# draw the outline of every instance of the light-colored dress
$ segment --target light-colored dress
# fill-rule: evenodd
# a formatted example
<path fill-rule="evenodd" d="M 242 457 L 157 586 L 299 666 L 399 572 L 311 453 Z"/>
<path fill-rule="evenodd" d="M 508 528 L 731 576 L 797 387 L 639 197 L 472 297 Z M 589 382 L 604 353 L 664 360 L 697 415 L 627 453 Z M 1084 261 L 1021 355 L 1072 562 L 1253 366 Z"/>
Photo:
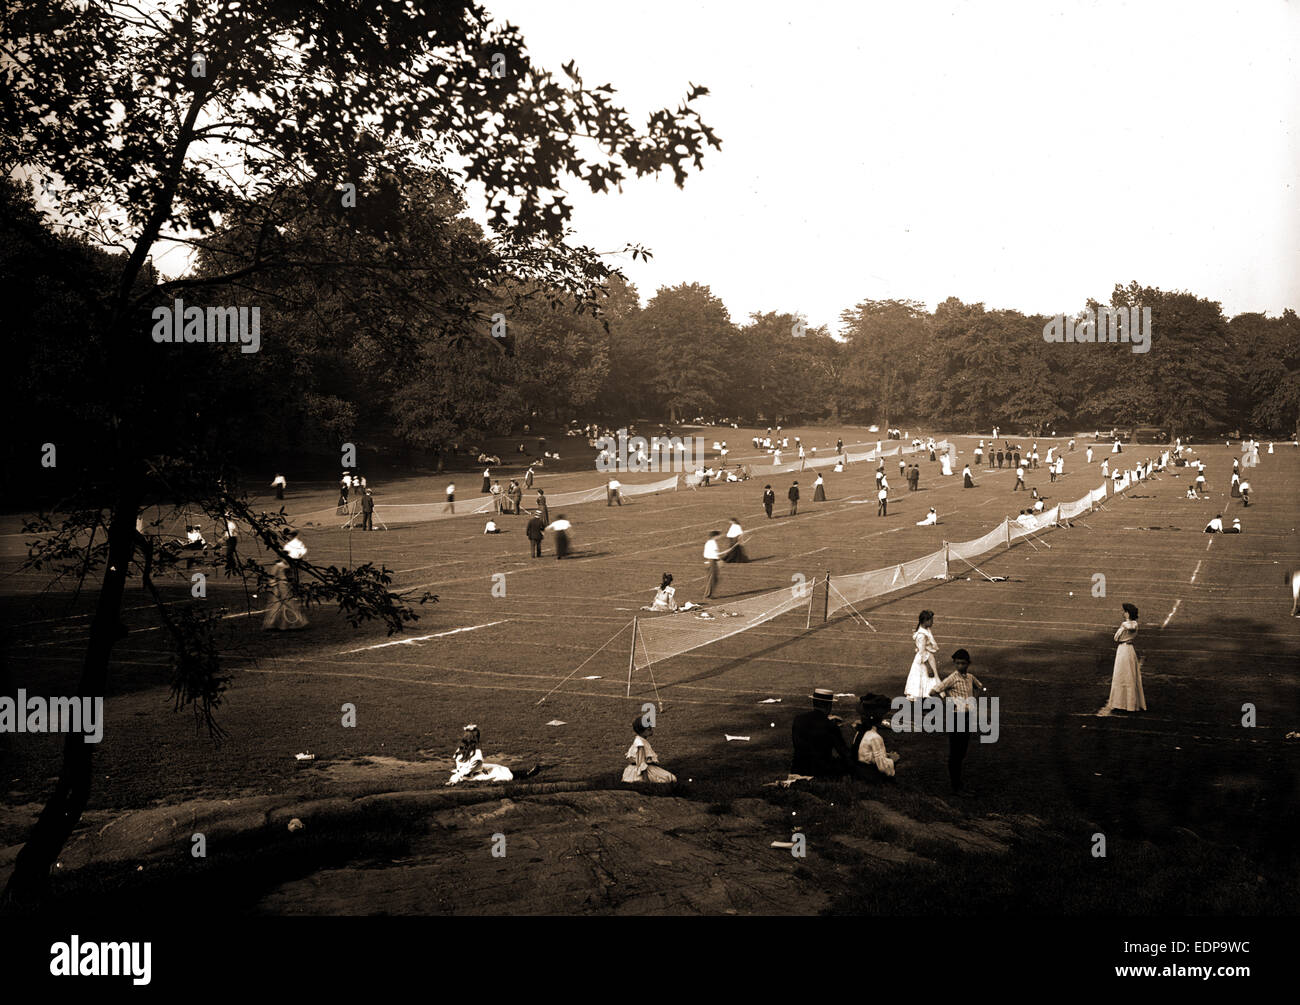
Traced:
<path fill-rule="evenodd" d="M 676 776 L 657 765 L 657 756 L 646 739 L 638 734 L 625 756 L 632 763 L 625 767 L 622 778 L 623 782 L 637 782 L 670 783 L 676 781 Z"/>
<path fill-rule="evenodd" d="M 939 682 L 934 655 L 939 649 L 929 629 L 920 626 L 913 635 L 916 651 L 909 672 L 905 688 L 905 696 L 910 699 L 921 699 L 930 695 Z"/>
<path fill-rule="evenodd" d="M 1138 632 L 1137 621 L 1125 620 L 1115 634 L 1114 639 L 1117 645 L 1110 696 L 1106 708 L 1128 711 L 1143 711 L 1147 710 L 1140 675 L 1140 665 L 1133 642 Z"/>
<path fill-rule="evenodd" d="M 287 577 L 288 564 L 282 561 L 275 563 L 270 596 L 264 618 L 263 628 L 269 630 L 289 630 L 306 628 L 309 623 L 302 609 L 301 601 L 293 595 L 293 588 Z"/>
<path fill-rule="evenodd" d="M 511 770 L 504 765 L 485 763 L 480 749 L 475 749 L 472 755 L 467 759 L 462 760 L 458 751 L 454 757 L 455 767 L 447 784 L 454 785 L 462 781 L 481 782 L 499 782 L 510 781 L 514 778 Z"/>
<path fill-rule="evenodd" d="M 658 589 L 651 605 L 642 609 L 669 612 L 678 610 L 675 598 L 675 587 L 670 585 Z"/>

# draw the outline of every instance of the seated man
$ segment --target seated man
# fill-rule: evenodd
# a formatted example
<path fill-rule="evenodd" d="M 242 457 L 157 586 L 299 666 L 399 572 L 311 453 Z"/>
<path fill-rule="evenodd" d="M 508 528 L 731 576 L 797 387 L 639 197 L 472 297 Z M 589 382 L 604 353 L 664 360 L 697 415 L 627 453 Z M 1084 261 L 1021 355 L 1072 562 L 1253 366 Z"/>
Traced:
<path fill-rule="evenodd" d="M 834 698 L 833 691 L 817 688 L 812 695 L 813 708 L 796 716 L 792 725 L 793 752 L 791 766 L 791 773 L 821 777 L 833 777 L 852 773 L 855 761 L 840 731 L 838 720 L 833 720 L 830 715 Z"/>
<path fill-rule="evenodd" d="M 486 524 L 483 533 L 486 534 L 496 534 L 501 533 L 501 531 L 492 519 L 489 519 Z"/>
<path fill-rule="evenodd" d="M 936 508 L 931 507 L 926 517 L 922 520 L 916 523 L 917 526 L 932 526 L 938 524 Z"/>

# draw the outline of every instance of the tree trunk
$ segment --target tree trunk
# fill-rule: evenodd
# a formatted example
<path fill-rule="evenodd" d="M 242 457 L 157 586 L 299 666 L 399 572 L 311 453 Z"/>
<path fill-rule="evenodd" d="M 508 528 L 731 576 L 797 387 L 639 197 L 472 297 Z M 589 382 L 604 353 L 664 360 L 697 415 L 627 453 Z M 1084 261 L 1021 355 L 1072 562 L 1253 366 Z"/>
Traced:
<path fill-rule="evenodd" d="M 69 733 L 65 739 L 62 766 L 56 786 L 19 854 L 2 898 L 5 910 L 39 907 L 49 896 L 50 871 L 79 822 L 91 792 L 93 745 L 85 742 L 83 733 Z M 119 618 L 127 573 L 136 545 L 135 524 L 142 492 L 138 481 L 130 476 L 119 493 L 109 529 L 109 558 L 92 625 L 78 690 L 78 697 L 106 698 L 112 646 L 125 633 Z"/>

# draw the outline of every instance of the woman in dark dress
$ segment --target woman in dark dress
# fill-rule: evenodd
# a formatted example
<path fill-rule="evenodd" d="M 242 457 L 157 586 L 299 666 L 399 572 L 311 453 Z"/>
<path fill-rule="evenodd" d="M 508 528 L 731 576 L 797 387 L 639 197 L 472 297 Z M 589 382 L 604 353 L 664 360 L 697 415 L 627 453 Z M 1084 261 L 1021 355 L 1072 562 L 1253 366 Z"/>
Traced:
<path fill-rule="evenodd" d="M 823 476 L 819 473 L 814 483 L 814 492 L 813 501 L 818 502 L 822 502 L 826 501 Z"/>
<path fill-rule="evenodd" d="M 569 531 L 572 525 L 565 518 L 563 514 L 559 514 L 555 522 L 545 528 L 553 533 L 557 560 L 568 556 L 570 552 L 570 544 Z"/>

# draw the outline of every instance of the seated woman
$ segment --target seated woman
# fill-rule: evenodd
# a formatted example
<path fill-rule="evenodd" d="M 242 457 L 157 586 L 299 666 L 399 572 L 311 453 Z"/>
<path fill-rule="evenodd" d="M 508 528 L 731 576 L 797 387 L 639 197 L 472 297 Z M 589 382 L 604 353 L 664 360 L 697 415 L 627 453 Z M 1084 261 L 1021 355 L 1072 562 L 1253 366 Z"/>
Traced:
<path fill-rule="evenodd" d="M 916 523 L 917 526 L 932 526 L 938 524 L 936 508 L 931 507 L 927 515 L 923 520 Z"/>
<path fill-rule="evenodd" d="M 467 724 L 464 728 L 464 734 L 454 755 L 454 769 L 446 785 L 451 786 L 463 781 L 478 782 L 501 782 L 528 778 L 538 773 L 541 765 L 537 765 L 525 772 L 517 774 L 504 765 L 485 763 L 481 751 L 479 727 L 475 724 Z"/>
<path fill-rule="evenodd" d="M 899 756 L 896 752 L 887 752 L 885 742 L 877 730 L 877 725 L 889 711 L 890 707 L 887 699 L 880 695 L 868 694 L 860 698 L 859 708 L 860 720 L 854 724 L 854 737 L 851 748 L 857 760 L 855 776 L 867 781 L 878 780 L 883 777 L 896 777 L 895 764 Z"/>
<path fill-rule="evenodd" d="M 844 463 L 842 459 L 838 460 L 833 469 L 832 469 L 834 473 L 842 473 L 844 470 Z"/>
<path fill-rule="evenodd" d="M 494 519 L 489 519 L 486 524 L 483 533 L 486 534 L 497 534 L 503 532 L 496 526 Z"/>
<path fill-rule="evenodd" d="M 675 587 L 671 586 L 674 577 L 668 573 L 664 573 L 662 578 L 661 585 L 657 590 L 652 605 L 642 607 L 642 610 L 675 612 L 678 608 L 675 598 Z"/>
<path fill-rule="evenodd" d="M 208 546 L 202 535 L 200 525 L 187 525 L 186 542 L 181 545 L 181 550 L 188 552 L 205 552 Z M 187 558 L 186 568 L 190 568 L 197 561 L 197 557 L 190 554 Z"/>
<path fill-rule="evenodd" d="M 1222 533 L 1224 529 L 1221 514 L 1218 514 L 1205 526 L 1204 533 Z"/>
<path fill-rule="evenodd" d="M 1239 534 L 1243 532 L 1239 518 L 1234 518 L 1232 526 L 1224 530 L 1224 533 L 1231 534 Z"/>

